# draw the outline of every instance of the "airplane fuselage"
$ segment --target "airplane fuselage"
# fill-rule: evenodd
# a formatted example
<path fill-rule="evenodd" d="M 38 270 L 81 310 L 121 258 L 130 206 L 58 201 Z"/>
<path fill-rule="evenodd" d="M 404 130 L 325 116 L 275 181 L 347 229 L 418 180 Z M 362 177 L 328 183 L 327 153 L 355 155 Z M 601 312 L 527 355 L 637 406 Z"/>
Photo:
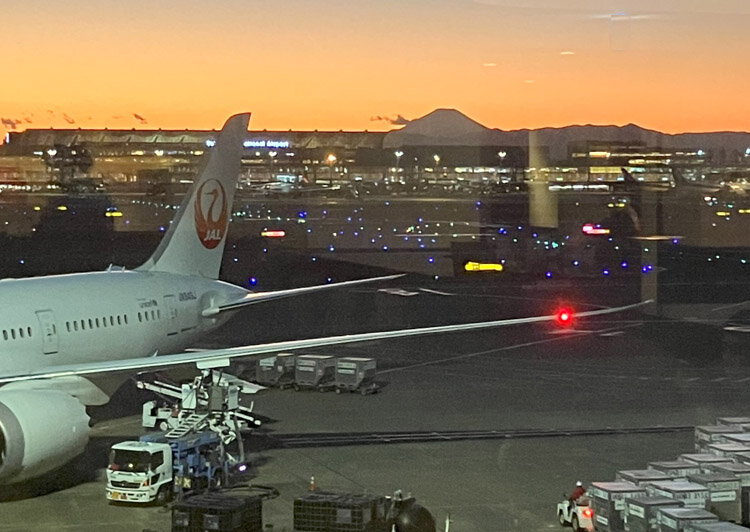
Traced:
<path fill-rule="evenodd" d="M 180 352 L 194 343 L 196 339 L 225 322 L 231 313 L 224 313 L 204 318 L 201 313 L 226 301 L 239 298 L 247 293 L 244 289 L 219 281 L 199 277 L 157 272 L 113 270 L 102 272 L 82 273 L 23 279 L 7 279 L 0 281 L 0 301 L 11 303 L 0 305 L 0 357 L 4 371 L 14 373 L 25 372 L 42 367 L 105 360 L 122 359 Z"/>

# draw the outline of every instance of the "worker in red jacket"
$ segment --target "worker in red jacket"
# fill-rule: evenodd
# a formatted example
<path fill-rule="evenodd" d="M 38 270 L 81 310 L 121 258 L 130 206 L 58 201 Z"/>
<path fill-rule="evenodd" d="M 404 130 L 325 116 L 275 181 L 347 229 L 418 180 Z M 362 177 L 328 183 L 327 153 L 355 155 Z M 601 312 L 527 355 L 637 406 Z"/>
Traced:
<path fill-rule="evenodd" d="M 575 489 L 573 490 L 568 499 L 571 502 L 576 502 L 579 498 L 585 494 L 586 490 L 581 481 L 577 481 Z"/>

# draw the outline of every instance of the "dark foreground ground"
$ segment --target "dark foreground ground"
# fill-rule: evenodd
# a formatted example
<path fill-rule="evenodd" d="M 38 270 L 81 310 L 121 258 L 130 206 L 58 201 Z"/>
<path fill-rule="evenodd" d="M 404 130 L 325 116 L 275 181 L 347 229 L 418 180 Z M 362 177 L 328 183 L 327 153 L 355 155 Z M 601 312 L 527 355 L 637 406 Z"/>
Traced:
<path fill-rule="evenodd" d="M 577 481 L 613 480 L 617 469 L 644 468 L 647 461 L 668 459 L 692 450 L 692 434 L 688 431 L 647 434 L 628 433 L 631 428 L 708 424 L 718 415 L 748 415 L 750 370 L 735 347 L 727 357 L 718 329 L 626 314 L 577 324 L 573 330 L 537 326 L 375 343 L 319 351 L 332 354 L 376 357 L 383 392 L 368 396 L 270 390 L 255 396 L 255 410 L 275 420 L 249 439 L 256 465 L 254 483 L 276 487 L 282 495 L 264 505 L 264 521 L 269 529 L 291 532 L 293 499 L 306 492 L 312 475 L 320 489 L 387 494 L 398 488 L 411 493 L 441 522 L 450 514 L 452 531 L 541 531 L 556 528 L 554 504 Z M 550 313 L 560 300 L 572 298 L 577 309 L 588 309 L 608 301 L 633 300 L 632 291 L 610 286 L 581 287 L 544 285 L 503 287 L 450 283 L 440 286 L 441 295 L 418 290 L 426 286 L 407 280 L 399 286 L 417 294 L 406 298 L 371 288 L 272 304 L 240 315 L 205 345 L 253 343 L 297 336 L 314 336 L 349 330 L 377 329 Z M 109 444 L 137 436 L 139 394 L 127 384 L 109 406 L 93 413 L 99 421 L 87 453 L 62 475 L 5 491 L 0 507 L 0 530 L 170 530 L 170 513 L 163 509 L 107 505 L 104 496 L 104 469 Z M 480 430 L 560 429 L 556 434 L 541 438 L 509 438 L 474 441 L 447 441 L 332 447 L 282 448 L 278 443 L 286 435 L 304 433 L 382 433 L 396 431 Z M 575 429 L 623 429 L 619 434 L 579 436 L 567 434 Z"/>

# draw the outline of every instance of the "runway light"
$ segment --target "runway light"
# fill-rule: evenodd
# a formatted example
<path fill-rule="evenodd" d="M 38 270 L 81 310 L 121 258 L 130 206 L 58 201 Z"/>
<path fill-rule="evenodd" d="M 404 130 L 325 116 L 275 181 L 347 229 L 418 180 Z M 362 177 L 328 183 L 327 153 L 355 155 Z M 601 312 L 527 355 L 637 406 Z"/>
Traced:
<path fill-rule="evenodd" d="M 270 238 L 282 238 L 286 236 L 286 232 L 283 230 L 265 230 L 261 232 L 261 236 L 263 237 Z"/>
<path fill-rule="evenodd" d="M 591 223 L 582 225 L 582 233 L 589 235 L 606 235 L 610 234 L 610 229 L 601 227 L 599 224 L 589 224 Z"/>
<path fill-rule="evenodd" d="M 556 314 L 556 321 L 558 325 L 565 326 L 571 326 L 573 319 L 573 311 L 569 308 L 561 308 Z"/>
<path fill-rule="evenodd" d="M 249 283 L 252 287 L 253 286 L 257 285 L 257 278 L 253 276 L 249 278 Z"/>

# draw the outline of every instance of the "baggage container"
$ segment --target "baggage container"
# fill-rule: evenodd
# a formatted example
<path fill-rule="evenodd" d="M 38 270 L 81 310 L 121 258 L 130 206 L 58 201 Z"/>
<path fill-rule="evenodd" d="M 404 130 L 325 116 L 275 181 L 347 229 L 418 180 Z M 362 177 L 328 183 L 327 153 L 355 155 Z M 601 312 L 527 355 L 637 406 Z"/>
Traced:
<path fill-rule="evenodd" d="M 335 386 L 334 382 L 335 376 L 336 358 L 328 355 L 300 355 L 296 357 L 295 370 L 295 379 L 294 388 L 297 390 L 305 388 L 313 388 L 323 391 L 331 389 Z"/>
<path fill-rule="evenodd" d="M 649 482 L 671 480 L 674 478 L 667 474 L 653 469 L 643 469 L 641 470 L 625 470 L 617 471 L 616 476 L 616 480 L 630 482 L 639 486 L 643 486 Z"/>
<path fill-rule="evenodd" d="M 258 496 L 239 496 L 213 492 L 192 496 L 175 505 L 172 510 L 172 532 L 202 532 L 207 531 L 230 532 L 263 532 L 262 515 L 262 498 Z"/>
<path fill-rule="evenodd" d="M 683 453 L 678 459 L 693 463 L 699 466 L 702 472 L 710 472 L 710 466 L 714 464 L 725 463 L 732 463 L 731 457 L 721 456 L 706 452 L 699 453 Z"/>
<path fill-rule="evenodd" d="M 716 472 L 731 474 L 735 475 L 740 480 L 741 488 L 740 494 L 741 504 L 741 509 L 742 517 L 741 522 L 744 526 L 750 524 L 750 465 L 742 463 L 715 464 L 711 468 Z"/>
<path fill-rule="evenodd" d="M 750 432 L 735 432 L 721 435 L 721 441 L 717 443 L 732 443 L 745 445 L 750 446 Z"/>
<path fill-rule="evenodd" d="M 719 424 L 713 425 L 696 426 L 694 430 L 694 440 L 696 452 L 705 452 L 709 444 L 722 442 L 721 437 L 725 434 L 736 433 L 740 431 L 739 427 L 732 425 Z"/>
<path fill-rule="evenodd" d="M 717 473 L 705 473 L 689 476 L 688 479 L 693 482 L 706 486 L 709 491 L 709 499 L 707 503 L 706 508 L 722 520 L 731 521 L 737 523 L 742 521 L 741 490 L 741 480 L 731 473 Z"/>
<path fill-rule="evenodd" d="M 717 425 L 732 425 L 742 427 L 745 431 L 744 426 L 746 425 L 750 428 L 750 417 L 738 416 L 740 417 L 718 417 L 716 421 Z"/>
<path fill-rule="evenodd" d="M 376 362 L 374 358 L 351 357 L 342 357 L 336 361 L 335 384 L 337 393 L 344 391 L 354 392 L 357 391 L 363 395 L 376 392 L 377 388 L 375 381 L 376 369 Z"/>
<path fill-rule="evenodd" d="M 713 443 L 708 445 L 708 451 L 719 456 L 726 456 L 733 460 L 742 460 L 736 456 L 744 453 L 748 453 L 748 461 L 750 461 L 750 446 L 734 443 Z"/>
<path fill-rule="evenodd" d="M 719 522 L 715 523 L 702 523 L 704 524 L 697 523 L 686 526 L 685 531 L 686 532 L 746 532 L 747 528 L 728 522 Z"/>
<path fill-rule="evenodd" d="M 257 360 L 256 365 L 255 383 L 265 386 L 282 388 L 293 385 L 295 376 L 295 360 L 297 355 L 290 353 L 279 353 L 279 354 Z"/>
<path fill-rule="evenodd" d="M 293 526 L 295 532 L 363 532 L 376 529 L 380 522 L 385 529 L 385 519 L 386 505 L 384 497 L 326 492 L 314 492 L 295 499 L 294 504 Z"/>
<path fill-rule="evenodd" d="M 685 508 L 705 508 L 709 495 L 709 490 L 706 486 L 684 480 L 654 482 L 645 487 L 650 496 L 661 496 L 683 501 Z"/>
<path fill-rule="evenodd" d="M 595 530 L 609 532 L 624 531 L 623 511 L 625 507 L 625 499 L 646 496 L 646 490 L 630 482 L 593 482 L 587 493 L 589 497 L 594 515 L 594 524 Z"/>
<path fill-rule="evenodd" d="M 672 477 L 673 480 L 686 479 L 687 475 L 700 473 L 700 466 L 694 463 L 688 462 L 684 460 L 674 460 L 670 461 L 657 461 L 648 463 L 647 468 L 662 472 Z"/>
<path fill-rule="evenodd" d="M 658 509 L 666 507 L 678 508 L 683 506 L 683 502 L 675 499 L 658 497 L 649 497 L 629 498 L 625 499 L 625 506 L 623 513 L 624 529 L 630 532 L 649 532 L 658 531 Z"/>
<path fill-rule="evenodd" d="M 686 527 L 697 524 L 712 523 L 718 522 L 718 518 L 713 514 L 707 510 L 694 508 L 673 508 L 667 507 L 658 509 L 658 514 L 659 532 L 686 532 Z"/>

